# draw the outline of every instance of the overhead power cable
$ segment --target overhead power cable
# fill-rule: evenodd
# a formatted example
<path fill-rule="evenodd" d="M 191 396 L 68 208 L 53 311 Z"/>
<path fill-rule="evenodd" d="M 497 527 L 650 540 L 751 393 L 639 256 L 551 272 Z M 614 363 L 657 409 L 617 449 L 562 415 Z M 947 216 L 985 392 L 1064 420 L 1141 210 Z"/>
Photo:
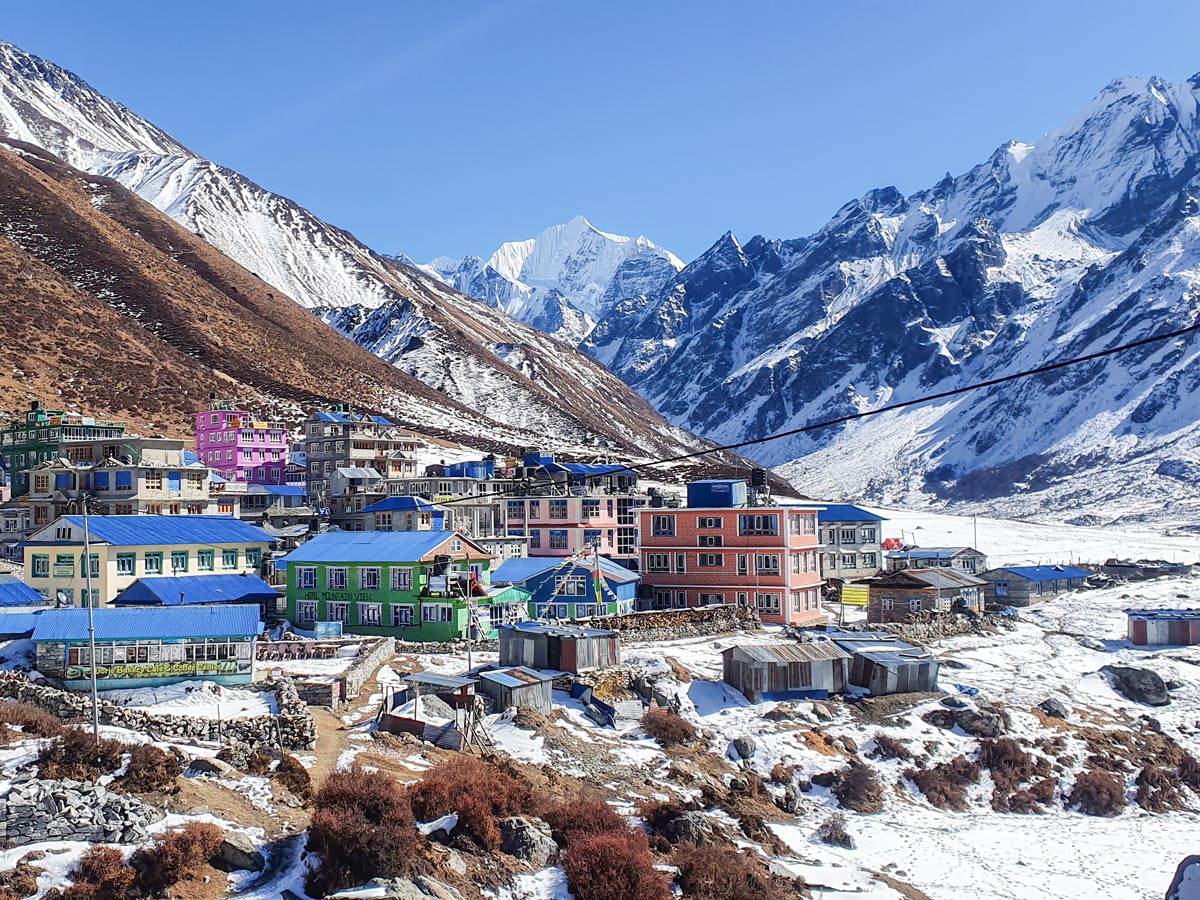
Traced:
<path fill-rule="evenodd" d="M 721 452 L 735 450 L 784 438 L 812 432 L 897 410 L 937 401 L 1055 371 L 1147 346 L 1180 338 L 1200 331 L 1200 320 L 1188 326 L 1080 356 L 1041 365 L 1033 368 L 914 398 L 750 439 L 706 448 L 702 450 L 630 464 L 612 467 L 607 474 L 616 474 L 623 471 L 636 472 L 644 468 L 680 462 Z M 517 490 L 503 490 L 445 501 L 437 505 L 449 505 L 492 496 L 506 496 L 523 495 L 528 492 Z"/>

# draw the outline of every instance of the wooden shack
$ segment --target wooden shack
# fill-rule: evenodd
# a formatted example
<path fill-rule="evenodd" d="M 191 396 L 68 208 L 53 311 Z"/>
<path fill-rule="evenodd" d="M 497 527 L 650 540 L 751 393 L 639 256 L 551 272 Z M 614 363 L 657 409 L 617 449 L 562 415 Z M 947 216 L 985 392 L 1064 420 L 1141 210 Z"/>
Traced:
<path fill-rule="evenodd" d="M 1128 640 L 1136 646 L 1159 645 L 1182 646 L 1200 646 L 1200 609 L 1126 609 Z"/>
<path fill-rule="evenodd" d="M 881 632 L 837 632 L 829 635 L 833 642 L 853 656 L 850 665 L 849 683 L 853 686 L 865 689 L 872 695 L 918 692 L 938 692 L 939 660 L 926 650 Z"/>
<path fill-rule="evenodd" d="M 552 697 L 553 677 L 521 666 L 484 671 L 479 673 L 479 691 L 492 700 L 498 712 L 512 707 L 534 709 L 548 715 L 553 707 Z"/>
<path fill-rule="evenodd" d="M 723 681 L 743 693 L 751 702 L 807 698 L 824 699 L 833 693 L 845 692 L 847 686 L 851 655 L 832 642 L 811 642 L 767 645 L 737 645 L 723 650 Z"/>
<path fill-rule="evenodd" d="M 619 637 L 616 632 L 592 628 L 531 622 L 524 622 L 499 628 L 500 665 L 504 667 L 516 666 L 576 673 L 587 670 L 614 666 L 620 663 Z"/>

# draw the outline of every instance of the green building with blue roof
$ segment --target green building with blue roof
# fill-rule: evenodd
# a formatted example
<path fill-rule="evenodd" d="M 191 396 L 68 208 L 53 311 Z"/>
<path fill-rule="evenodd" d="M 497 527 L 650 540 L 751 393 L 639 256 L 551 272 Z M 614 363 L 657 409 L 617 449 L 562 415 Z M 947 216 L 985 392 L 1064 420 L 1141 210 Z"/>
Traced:
<path fill-rule="evenodd" d="M 346 633 L 395 637 L 407 641 L 445 642 L 467 637 L 494 638 L 499 626 L 527 618 L 529 593 L 513 586 L 493 586 L 491 575 L 494 556 L 459 532 L 443 531 L 398 532 L 330 532 L 318 535 L 283 558 L 278 564 L 286 573 L 286 617 L 300 629 L 312 630 L 317 622 L 339 622 Z"/>

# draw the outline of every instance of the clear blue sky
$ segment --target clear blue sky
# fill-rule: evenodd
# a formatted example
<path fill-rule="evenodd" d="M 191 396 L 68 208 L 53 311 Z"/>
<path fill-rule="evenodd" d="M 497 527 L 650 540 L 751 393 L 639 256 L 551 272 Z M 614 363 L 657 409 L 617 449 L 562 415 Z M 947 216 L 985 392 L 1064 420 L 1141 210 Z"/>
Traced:
<path fill-rule="evenodd" d="M 844 201 L 889 183 L 908 193 L 971 167 L 1009 138 L 1032 140 L 1065 119 L 1115 76 L 1156 74 L 1177 82 L 1200 70 L 1200 2 L 969 2 L 736 3 L 515 0 L 508 2 L 176 2 L 125 0 L 118 5 L 74 2 L 5 4 L 0 36 L 72 70 L 200 153 L 296 200 L 384 252 L 406 252 L 420 261 L 439 254 L 489 253 L 503 240 L 524 238 L 580 212 L 606 230 L 647 236 L 690 260 L 730 228 L 740 236 L 797 237 L 817 229 Z"/>

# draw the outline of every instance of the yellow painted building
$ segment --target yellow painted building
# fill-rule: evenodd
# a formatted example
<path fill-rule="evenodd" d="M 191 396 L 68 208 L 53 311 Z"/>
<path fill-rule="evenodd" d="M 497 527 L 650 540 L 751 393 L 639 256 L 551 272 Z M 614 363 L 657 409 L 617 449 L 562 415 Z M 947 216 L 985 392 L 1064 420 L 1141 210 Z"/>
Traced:
<path fill-rule="evenodd" d="M 195 515 L 189 516 L 131 515 L 127 516 L 88 516 L 93 604 L 106 605 L 139 577 L 160 575 L 259 574 L 271 539 L 262 529 L 228 516 Z M 23 545 L 26 583 L 50 600 L 60 599 L 67 605 L 85 605 L 87 593 L 86 583 L 83 516 L 64 516 L 36 532 Z"/>

